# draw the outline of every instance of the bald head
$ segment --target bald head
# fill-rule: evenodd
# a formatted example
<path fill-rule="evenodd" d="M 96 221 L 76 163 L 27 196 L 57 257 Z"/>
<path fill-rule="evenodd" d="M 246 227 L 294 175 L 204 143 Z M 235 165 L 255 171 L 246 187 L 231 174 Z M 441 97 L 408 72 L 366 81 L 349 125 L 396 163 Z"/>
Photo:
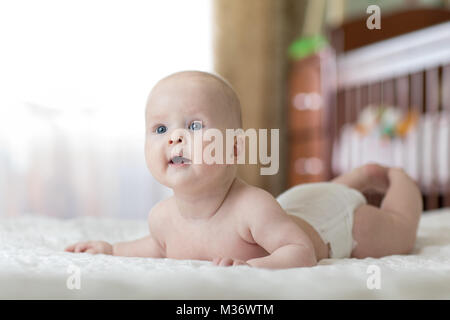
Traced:
<path fill-rule="evenodd" d="M 218 75 L 200 71 L 181 71 L 165 77 L 156 84 L 150 93 L 147 104 L 147 110 L 151 107 L 152 99 L 157 95 L 167 90 L 168 88 L 176 86 L 198 85 L 202 90 L 206 90 L 217 100 L 219 100 L 223 103 L 215 103 L 211 104 L 211 108 L 223 108 L 226 110 L 219 110 L 228 114 L 231 121 L 230 125 L 234 128 L 242 128 L 241 108 L 239 99 L 236 93 L 230 84 L 224 79 Z M 176 92 L 171 93 L 176 95 Z"/>

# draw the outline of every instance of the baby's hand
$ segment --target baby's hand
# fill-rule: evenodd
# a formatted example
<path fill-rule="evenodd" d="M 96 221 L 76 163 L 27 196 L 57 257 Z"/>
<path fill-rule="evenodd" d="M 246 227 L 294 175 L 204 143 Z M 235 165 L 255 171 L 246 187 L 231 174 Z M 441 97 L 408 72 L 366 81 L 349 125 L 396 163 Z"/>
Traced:
<path fill-rule="evenodd" d="M 80 253 L 82 252 L 94 254 L 105 254 L 112 255 L 113 253 L 113 246 L 107 242 L 103 241 L 89 241 L 87 242 L 82 242 L 76 243 L 66 248 L 65 251 L 70 252 Z"/>
<path fill-rule="evenodd" d="M 223 266 L 229 266 L 244 265 L 251 266 L 246 262 L 241 260 L 230 258 L 225 258 L 217 257 L 219 258 L 214 258 L 213 263 L 214 265 Z"/>

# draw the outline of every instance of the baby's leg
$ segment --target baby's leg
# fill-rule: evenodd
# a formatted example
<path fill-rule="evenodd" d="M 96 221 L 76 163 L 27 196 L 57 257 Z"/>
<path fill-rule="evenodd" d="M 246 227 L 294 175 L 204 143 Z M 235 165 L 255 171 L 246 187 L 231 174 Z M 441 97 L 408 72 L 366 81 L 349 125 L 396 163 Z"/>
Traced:
<path fill-rule="evenodd" d="M 352 256 L 357 258 L 378 257 L 395 254 L 407 254 L 413 249 L 416 238 L 418 224 L 423 208 L 421 193 L 416 184 L 402 169 L 381 167 L 375 164 L 370 164 L 360 168 L 352 173 L 336 178 L 333 182 L 344 184 L 362 191 L 372 188 L 382 193 L 384 187 L 386 193 L 379 208 L 369 205 L 363 205 L 357 208 L 354 215 L 353 236 L 358 245 L 352 252 Z M 386 180 L 388 185 L 384 186 Z"/>
<path fill-rule="evenodd" d="M 385 193 L 389 185 L 389 180 L 387 174 L 389 168 L 385 167 L 379 165 L 374 163 L 370 163 L 360 167 L 358 167 L 347 173 L 341 175 L 332 180 L 331 182 L 339 183 L 358 190 L 362 192 L 369 190 L 372 190 L 381 193 Z"/>

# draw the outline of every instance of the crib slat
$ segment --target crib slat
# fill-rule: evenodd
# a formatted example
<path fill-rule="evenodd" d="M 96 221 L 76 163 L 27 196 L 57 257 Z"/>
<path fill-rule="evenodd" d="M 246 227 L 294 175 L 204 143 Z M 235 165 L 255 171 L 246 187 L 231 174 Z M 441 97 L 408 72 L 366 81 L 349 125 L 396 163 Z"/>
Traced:
<path fill-rule="evenodd" d="M 427 209 L 431 210 L 438 208 L 438 197 L 439 189 L 438 187 L 439 183 L 437 173 L 438 164 L 437 162 L 438 157 L 436 144 L 438 124 L 439 125 L 437 116 L 439 105 L 439 71 L 436 67 L 426 71 L 426 90 L 425 94 L 426 98 L 425 111 L 427 115 L 432 116 L 433 125 L 431 126 L 430 139 L 432 143 L 430 144 L 431 152 L 428 156 L 430 157 L 430 166 L 429 170 L 431 175 L 431 183 L 428 189 L 427 202 Z"/>
<path fill-rule="evenodd" d="M 394 80 L 392 79 L 385 79 L 381 84 L 381 95 L 382 105 L 386 107 L 395 107 L 394 102 L 394 97 L 395 93 L 394 86 Z M 394 143 L 391 141 L 389 150 L 391 151 L 386 155 L 386 161 L 392 166 L 394 166 L 394 162 L 395 160 L 394 156 L 395 152 L 393 148 L 394 148 Z"/>
<path fill-rule="evenodd" d="M 367 85 L 367 105 L 379 105 L 381 102 L 381 87 L 379 83 L 377 82 L 372 82 Z M 376 205 L 375 200 L 374 193 L 369 191 L 363 193 L 368 203 L 372 205 Z"/>
<path fill-rule="evenodd" d="M 420 117 L 423 117 L 423 75 L 422 71 L 417 73 L 411 74 L 410 79 L 410 108 L 418 113 Z M 416 163 L 417 181 L 416 181 L 421 188 L 422 194 L 426 191 L 422 188 L 423 184 L 422 181 L 423 163 L 422 159 L 423 153 L 422 134 L 423 134 L 421 125 L 419 120 L 417 124 L 417 130 L 418 132 L 416 144 L 416 154 L 412 156 L 416 159 Z M 424 206 L 425 211 L 428 205 L 425 201 Z"/>
<path fill-rule="evenodd" d="M 352 112 L 353 108 L 352 89 L 348 89 L 346 90 L 345 91 L 345 108 L 344 106 L 345 114 L 345 124 L 350 124 L 352 121 L 352 116 L 353 118 Z M 348 153 L 349 151 L 348 158 L 348 162 L 346 165 L 346 170 L 351 170 L 352 168 L 352 156 L 351 158 L 353 146 L 350 140 L 349 146 Z"/>
<path fill-rule="evenodd" d="M 369 103 L 369 85 L 366 84 L 361 87 L 361 104 L 362 108 L 365 108 Z"/>
<path fill-rule="evenodd" d="M 407 111 L 409 103 L 409 85 L 408 78 L 409 77 L 405 76 L 404 77 L 400 77 L 396 79 L 396 85 L 395 87 L 396 93 L 395 92 L 396 100 L 395 104 L 400 107 L 403 111 Z"/>
<path fill-rule="evenodd" d="M 380 83 L 371 83 L 369 86 L 369 103 L 372 104 L 381 104 L 382 100 L 381 99 L 381 87 Z"/>
<path fill-rule="evenodd" d="M 409 104 L 409 83 L 408 76 L 404 76 L 396 79 L 395 84 L 395 105 L 399 106 L 400 110 L 405 114 L 407 113 Z M 402 146 L 402 150 L 406 150 L 401 155 L 401 162 L 405 170 L 407 159 L 410 159 L 410 152 L 409 148 L 405 148 L 405 142 L 402 138 L 401 142 Z"/>
<path fill-rule="evenodd" d="M 368 100 L 370 105 L 380 105 L 382 100 L 381 97 L 382 96 L 381 91 L 381 86 L 379 82 L 374 82 L 369 84 L 368 89 Z M 368 203 L 372 205 L 376 205 L 374 193 L 370 192 L 364 195 L 366 196 Z"/>
<path fill-rule="evenodd" d="M 394 104 L 394 84 L 393 79 L 389 79 L 391 80 L 385 80 L 382 84 L 382 95 L 381 99 L 383 104 L 393 106 Z"/>
<path fill-rule="evenodd" d="M 442 110 L 447 113 L 447 116 L 450 115 L 450 65 L 442 67 L 442 76 L 441 89 L 442 97 L 441 95 L 442 103 Z M 450 207 L 450 171 L 449 173 L 450 167 L 450 148 L 447 147 L 447 152 L 446 156 L 447 162 L 447 174 L 448 174 L 446 183 L 444 183 L 442 192 L 443 196 L 443 207 Z M 449 128 L 447 137 L 447 141 L 450 141 L 450 128 Z"/>

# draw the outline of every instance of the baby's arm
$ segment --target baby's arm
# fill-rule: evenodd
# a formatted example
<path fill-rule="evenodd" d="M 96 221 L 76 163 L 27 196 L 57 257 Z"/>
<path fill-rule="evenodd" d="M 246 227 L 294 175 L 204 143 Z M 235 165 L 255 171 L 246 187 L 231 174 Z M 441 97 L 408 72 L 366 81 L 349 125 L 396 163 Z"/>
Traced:
<path fill-rule="evenodd" d="M 278 203 L 270 194 L 264 192 L 258 194 L 256 199 L 252 199 L 252 203 L 256 204 L 246 215 L 246 220 L 247 226 L 255 242 L 271 254 L 264 257 L 251 259 L 245 262 L 252 266 L 264 268 L 281 268 L 308 267 L 316 265 L 317 261 L 313 244 L 306 234 L 296 223 L 291 220 Z"/>
<path fill-rule="evenodd" d="M 139 239 L 127 242 L 120 242 L 112 245 L 104 241 L 89 241 L 76 243 L 66 248 L 65 251 L 78 253 L 79 252 L 84 252 L 94 254 L 108 254 L 116 256 L 142 257 L 161 258 L 165 258 L 165 251 L 158 239 L 156 235 L 158 234 L 155 227 L 158 226 L 158 216 L 153 208 L 149 215 L 148 222 L 149 223 L 150 235 Z"/>
<path fill-rule="evenodd" d="M 164 251 L 157 241 L 150 235 L 143 238 L 128 242 L 123 242 L 117 243 L 113 245 L 113 251 L 112 255 L 117 256 L 140 257 L 163 258 L 165 257 Z"/>
<path fill-rule="evenodd" d="M 117 243 L 113 245 L 113 255 L 120 256 L 142 257 L 163 258 L 165 257 L 165 251 L 163 246 L 160 240 L 159 232 L 161 227 L 161 218 L 162 216 L 159 211 L 160 211 L 162 206 L 159 204 L 153 208 L 149 214 L 148 219 L 148 223 L 149 227 L 150 235 L 143 238 L 128 242 L 123 242 Z"/>
<path fill-rule="evenodd" d="M 89 241 L 76 243 L 66 248 L 65 251 L 77 253 L 105 254 L 117 256 L 144 257 L 151 257 L 158 258 L 163 257 L 163 251 L 155 239 L 150 235 L 143 238 L 128 242 L 122 242 L 113 244 L 103 241 Z"/>

